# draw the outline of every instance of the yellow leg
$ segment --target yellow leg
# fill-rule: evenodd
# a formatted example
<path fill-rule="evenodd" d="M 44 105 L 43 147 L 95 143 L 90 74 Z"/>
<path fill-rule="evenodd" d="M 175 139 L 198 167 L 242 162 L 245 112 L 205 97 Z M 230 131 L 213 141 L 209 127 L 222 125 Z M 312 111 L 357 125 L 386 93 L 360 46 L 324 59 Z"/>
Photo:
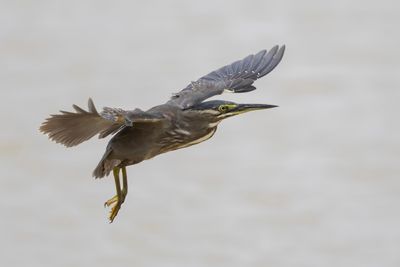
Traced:
<path fill-rule="evenodd" d="M 113 170 L 113 172 L 115 183 L 117 195 L 116 195 L 108 200 L 104 203 L 104 206 L 110 207 L 113 203 L 117 202 L 119 198 L 118 195 L 120 195 L 121 190 L 120 186 L 119 175 L 119 168 L 117 167 L 116 166 Z"/>
<path fill-rule="evenodd" d="M 111 224 L 117 215 L 125 198 L 122 193 L 119 176 L 120 168 L 116 166 L 113 170 L 113 172 L 115 183 L 117 195 L 105 202 L 105 206 L 111 206 L 111 211 L 109 217 L 110 222 Z"/>
<path fill-rule="evenodd" d="M 120 184 L 119 179 L 116 183 L 115 181 L 116 187 L 116 188 L 117 194 L 119 190 L 121 190 L 122 196 L 122 201 L 123 203 L 128 193 L 128 187 L 127 176 L 126 167 L 124 166 L 125 167 L 121 167 L 123 178 L 123 185 L 122 190 L 118 188 L 120 188 Z M 118 195 L 115 195 L 115 196 L 105 202 L 104 204 L 105 208 L 106 206 L 109 207 L 114 203 L 118 201 Z M 114 177 L 115 179 L 115 174 Z"/>
<path fill-rule="evenodd" d="M 120 169 L 122 169 L 123 181 L 123 186 L 122 190 L 123 200 L 124 201 L 128 193 L 128 185 L 127 178 L 126 167 L 124 166 Z"/>

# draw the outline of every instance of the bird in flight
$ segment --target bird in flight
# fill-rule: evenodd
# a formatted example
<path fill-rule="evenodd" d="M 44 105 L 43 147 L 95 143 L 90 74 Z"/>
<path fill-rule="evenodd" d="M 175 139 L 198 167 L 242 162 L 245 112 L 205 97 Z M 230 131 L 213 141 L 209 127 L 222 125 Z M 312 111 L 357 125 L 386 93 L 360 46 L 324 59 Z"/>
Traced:
<path fill-rule="evenodd" d="M 282 58 L 285 50 L 285 46 L 275 46 L 268 51 L 264 50 L 213 71 L 188 85 L 182 90 L 171 97 L 166 103 L 153 107 L 146 111 L 138 109 L 130 110 L 125 110 L 118 108 L 105 107 L 99 113 L 90 97 L 88 103 L 88 111 L 76 105 L 73 105 L 74 112 L 62 111 L 58 114 L 52 115 L 43 122 L 40 128 L 41 132 L 48 135 L 50 139 L 67 147 L 76 146 L 98 134 L 99 138 L 102 138 L 113 135 L 107 146 L 104 154 L 93 173 L 94 178 L 101 178 L 113 173 L 116 189 L 116 195 L 105 202 L 105 206 L 110 207 L 109 222 L 113 222 L 126 198 L 128 191 L 128 185 L 126 167 L 154 157 L 163 153 L 191 146 L 207 140 L 213 136 L 219 123 L 225 119 L 246 112 L 277 107 L 275 105 L 265 104 L 242 104 L 221 100 L 204 101 L 211 97 L 225 92 L 238 93 L 248 92 L 257 89 L 253 85 L 254 81 L 264 76 L 270 72 L 278 65 Z"/>

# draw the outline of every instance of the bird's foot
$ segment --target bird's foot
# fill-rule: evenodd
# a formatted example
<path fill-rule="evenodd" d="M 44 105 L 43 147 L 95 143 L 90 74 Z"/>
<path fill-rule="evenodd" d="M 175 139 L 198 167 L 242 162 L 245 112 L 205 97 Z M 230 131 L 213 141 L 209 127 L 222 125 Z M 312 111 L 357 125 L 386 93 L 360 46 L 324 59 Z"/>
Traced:
<path fill-rule="evenodd" d="M 109 222 L 112 223 L 117 215 L 124 201 L 124 199 L 119 199 L 118 195 L 115 195 L 115 196 L 105 202 L 104 205 L 106 207 L 111 207 L 111 210 L 109 216 Z"/>
<path fill-rule="evenodd" d="M 118 202 L 113 205 L 110 212 L 109 218 L 109 222 L 112 223 L 117 215 L 121 207 L 122 203 L 118 201 Z"/>
<path fill-rule="evenodd" d="M 115 195 L 115 196 L 111 198 L 104 203 L 104 207 L 109 207 L 114 203 L 118 201 L 118 195 Z"/>

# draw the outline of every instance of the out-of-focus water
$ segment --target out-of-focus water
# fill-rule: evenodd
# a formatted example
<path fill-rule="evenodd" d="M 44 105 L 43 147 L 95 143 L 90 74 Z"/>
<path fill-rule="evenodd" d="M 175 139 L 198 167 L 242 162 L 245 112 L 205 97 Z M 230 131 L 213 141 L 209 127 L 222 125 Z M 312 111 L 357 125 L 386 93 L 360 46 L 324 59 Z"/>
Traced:
<path fill-rule="evenodd" d="M 0 266 L 333 266 L 400 266 L 400 171 L 399 152 L 400 46 L 398 1 L 208 1 L 182 1 L 2 1 L 0 11 L 0 92 L 1 110 L 0 153 L 1 179 Z M 70 150 L 50 142 L 36 130 L 45 117 L 62 109 L 70 109 L 71 104 L 85 105 L 88 97 L 92 96 L 97 105 L 145 109 L 165 101 L 189 82 L 214 69 L 262 49 L 283 43 L 287 44 L 287 52 L 279 67 L 256 84 L 259 89 L 249 94 L 219 96 L 239 102 L 278 104 L 281 108 L 248 114 L 225 121 L 212 139 L 205 143 L 161 156 L 129 168 L 130 193 L 116 221 L 111 225 L 107 223 L 107 210 L 101 205 L 115 193 L 112 179 L 93 180 L 90 174 L 104 151 L 106 140 L 93 140 Z"/>

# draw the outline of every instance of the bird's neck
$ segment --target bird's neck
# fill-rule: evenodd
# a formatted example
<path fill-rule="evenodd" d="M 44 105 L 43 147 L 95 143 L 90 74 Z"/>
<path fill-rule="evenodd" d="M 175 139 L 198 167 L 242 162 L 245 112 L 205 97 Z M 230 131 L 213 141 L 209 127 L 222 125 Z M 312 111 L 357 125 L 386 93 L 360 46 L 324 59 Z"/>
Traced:
<path fill-rule="evenodd" d="M 182 120 L 184 124 L 185 124 L 192 129 L 202 130 L 206 132 L 213 129 L 217 127 L 221 120 L 218 119 L 214 116 L 207 114 L 201 114 L 194 112 L 189 111 L 184 113 L 183 112 Z"/>

